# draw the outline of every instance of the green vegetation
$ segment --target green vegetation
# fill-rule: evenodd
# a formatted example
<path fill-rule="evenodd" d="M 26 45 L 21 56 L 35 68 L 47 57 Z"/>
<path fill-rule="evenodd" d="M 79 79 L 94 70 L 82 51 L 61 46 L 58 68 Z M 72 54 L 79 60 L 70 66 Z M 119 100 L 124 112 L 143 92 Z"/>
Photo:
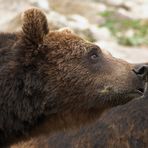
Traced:
<path fill-rule="evenodd" d="M 120 44 L 131 46 L 144 45 L 148 45 L 148 20 L 147 22 L 142 20 L 132 20 L 130 19 L 117 16 L 118 15 L 114 12 L 116 11 L 106 11 L 102 13 L 101 16 L 105 18 L 105 22 L 104 22 L 99 26 L 103 26 L 106 27 L 110 30 L 112 34 L 117 40 Z M 131 32 L 130 34 L 127 32 Z"/>

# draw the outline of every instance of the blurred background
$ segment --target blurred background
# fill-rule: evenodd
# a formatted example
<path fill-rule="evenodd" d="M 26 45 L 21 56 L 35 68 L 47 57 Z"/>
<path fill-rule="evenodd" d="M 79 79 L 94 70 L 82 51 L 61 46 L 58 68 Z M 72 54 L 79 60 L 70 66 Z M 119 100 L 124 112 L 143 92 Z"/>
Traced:
<path fill-rule="evenodd" d="M 121 58 L 129 62 L 135 63 L 144 62 L 148 62 L 148 0 L 80 0 L 20 0 L 0 0 L 0 32 L 12 32 L 20 30 L 21 26 L 21 13 L 25 10 L 31 7 L 38 7 L 44 10 L 47 16 L 50 29 L 58 29 L 64 27 L 69 27 L 82 37 L 88 40 L 97 44 L 102 48 L 107 49 L 114 57 Z"/>

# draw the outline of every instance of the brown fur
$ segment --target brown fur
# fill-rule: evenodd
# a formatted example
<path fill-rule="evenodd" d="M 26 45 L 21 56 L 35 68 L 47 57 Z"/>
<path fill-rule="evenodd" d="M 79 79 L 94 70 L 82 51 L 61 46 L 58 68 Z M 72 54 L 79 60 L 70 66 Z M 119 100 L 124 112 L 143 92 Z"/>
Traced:
<path fill-rule="evenodd" d="M 0 40 L 0 62 L 0 117 L 0 144 L 1 146 L 20 140 L 20 138 L 27 139 L 41 134 L 50 133 L 66 128 L 75 128 L 94 120 L 106 109 L 120 104 L 124 104 L 134 98 L 140 95 L 136 90 L 142 87 L 141 82 L 134 72 L 132 70 L 132 66 L 122 60 L 116 59 L 111 56 L 104 54 L 99 47 L 86 41 L 69 31 L 49 31 L 45 15 L 39 9 L 29 9 L 24 13 L 22 31 L 15 33 L 0 34 L 0 39 L 4 38 L 8 39 L 5 45 L 4 40 Z"/>
<path fill-rule="evenodd" d="M 51 134 L 47 135 L 42 135 L 39 137 L 33 138 L 29 141 L 25 142 L 22 142 L 17 145 L 12 146 L 11 148 L 41 148 L 39 147 L 46 148 L 108 148 L 106 147 L 113 148 L 147 148 L 148 146 L 148 98 L 146 97 L 147 98 L 137 99 L 132 101 L 124 105 L 118 107 L 114 107 L 114 108 L 107 111 L 95 122 L 91 124 L 83 126 L 80 129 L 76 130 L 64 130 L 64 131 Z"/>

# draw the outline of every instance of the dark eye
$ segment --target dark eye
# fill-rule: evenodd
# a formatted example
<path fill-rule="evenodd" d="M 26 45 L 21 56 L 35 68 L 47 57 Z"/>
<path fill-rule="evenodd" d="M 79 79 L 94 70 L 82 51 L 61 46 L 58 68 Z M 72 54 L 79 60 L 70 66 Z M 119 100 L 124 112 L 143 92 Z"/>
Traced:
<path fill-rule="evenodd" d="M 95 53 L 90 56 L 91 60 L 97 60 L 98 58 L 98 54 Z"/>
<path fill-rule="evenodd" d="M 98 62 L 99 58 L 99 53 L 97 48 L 92 48 L 90 52 L 89 51 L 88 55 L 90 62 L 94 63 Z"/>

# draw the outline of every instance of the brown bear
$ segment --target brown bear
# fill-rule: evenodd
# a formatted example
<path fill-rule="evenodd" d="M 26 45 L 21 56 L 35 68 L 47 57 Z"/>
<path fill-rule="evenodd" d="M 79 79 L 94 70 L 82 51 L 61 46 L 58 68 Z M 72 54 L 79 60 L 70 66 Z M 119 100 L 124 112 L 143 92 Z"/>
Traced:
<path fill-rule="evenodd" d="M 148 146 L 148 82 L 146 82 L 145 91 L 144 95 L 140 98 L 135 99 L 124 105 L 118 106 L 119 107 L 114 107 L 104 112 L 102 116 L 94 122 L 88 125 L 82 126 L 79 129 L 75 130 L 68 129 L 63 131 L 47 135 L 42 135 L 38 137 L 32 138 L 30 141 L 22 142 L 12 146 L 11 148 L 41 148 L 39 147 L 46 148 L 109 148 L 147 148 Z M 147 73 L 148 71 L 148 65 L 147 67 Z M 148 74 L 147 77 L 148 79 Z"/>
<path fill-rule="evenodd" d="M 70 128 L 78 126 L 91 121 L 97 117 L 106 109 L 120 104 L 124 104 L 134 98 L 142 95 L 143 84 L 139 78 L 133 70 L 133 66 L 122 60 L 116 59 L 109 55 L 104 54 L 98 46 L 84 40 L 70 31 L 69 30 L 57 31 L 49 31 L 47 20 L 43 12 L 35 8 L 28 10 L 24 13 L 22 29 L 20 32 L 12 33 L 1 33 L 0 36 L 0 118 L 0 147 L 16 141 L 20 138 L 26 138 L 47 132 L 51 133 L 64 128 Z"/>

